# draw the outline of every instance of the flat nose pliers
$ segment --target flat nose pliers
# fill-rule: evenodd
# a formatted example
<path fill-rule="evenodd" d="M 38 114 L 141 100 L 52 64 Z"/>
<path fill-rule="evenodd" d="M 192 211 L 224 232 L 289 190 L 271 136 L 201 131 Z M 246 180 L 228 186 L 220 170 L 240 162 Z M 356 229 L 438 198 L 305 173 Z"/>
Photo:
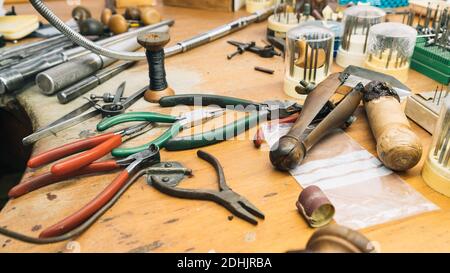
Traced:
<path fill-rule="evenodd" d="M 161 149 L 165 147 L 167 142 L 179 134 L 181 130 L 196 126 L 216 117 L 223 115 L 224 111 L 223 109 L 200 109 L 185 113 L 180 116 L 167 115 L 151 112 L 135 112 L 127 113 L 105 119 L 97 125 L 97 131 L 103 131 L 115 125 L 122 123 L 134 121 L 144 121 L 158 123 L 168 123 L 173 125 L 156 139 L 146 144 L 132 148 L 117 148 L 112 151 L 112 155 L 116 157 L 125 157 L 138 152 L 145 150 L 152 144 L 156 145 Z"/>
<path fill-rule="evenodd" d="M 217 204 L 221 205 L 238 217 L 252 224 L 257 225 L 258 221 L 255 217 L 263 219 L 265 218 L 263 213 L 245 198 L 235 192 L 227 185 L 223 169 L 219 161 L 213 155 L 200 150 L 197 153 L 198 157 L 210 163 L 214 168 L 218 177 L 219 191 L 210 190 L 192 189 L 178 188 L 173 185 L 169 185 L 163 181 L 161 177 L 153 176 L 149 176 L 153 187 L 166 194 L 179 198 L 205 200 L 216 202 Z"/>

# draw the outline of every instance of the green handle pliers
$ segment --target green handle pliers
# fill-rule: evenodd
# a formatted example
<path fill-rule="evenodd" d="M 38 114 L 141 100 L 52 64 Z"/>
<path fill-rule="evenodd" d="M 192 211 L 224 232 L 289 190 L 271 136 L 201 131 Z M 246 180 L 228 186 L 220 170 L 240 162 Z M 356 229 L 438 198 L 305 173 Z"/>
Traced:
<path fill-rule="evenodd" d="M 268 101 L 259 103 L 248 100 L 231 97 L 214 95 L 192 94 L 169 96 L 161 98 L 159 102 L 160 106 L 165 107 L 173 107 L 178 105 L 199 106 L 212 106 L 212 105 L 231 110 L 242 111 L 250 113 L 245 117 L 240 119 L 226 125 L 208 132 L 204 132 L 193 136 L 172 138 L 166 143 L 165 148 L 172 151 L 197 148 L 214 144 L 230 139 L 256 126 L 260 120 L 267 120 L 285 118 L 301 111 L 303 105 L 290 101 Z"/>
<path fill-rule="evenodd" d="M 172 124 L 172 126 L 156 139 L 146 144 L 132 148 L 117 148 L 112 151 L 111 154 L 116 157 L 126 157 L 139 152 L 146 150 L 153 144 L 162 149 L 167 145 L 168 141 L 178 135 L 181 130 L 195 126 L 221 115 L 225 112 L 221 109 L 200 109 L 185 113 L 180 116 L 167 115 L 153 112 L 132 112 L 119 115 L 102 120 L 97 126 L 97 131 L 104 131 L 118 124 L 129 122 L 144 121 L 158 123 L 165 123 Z"/>

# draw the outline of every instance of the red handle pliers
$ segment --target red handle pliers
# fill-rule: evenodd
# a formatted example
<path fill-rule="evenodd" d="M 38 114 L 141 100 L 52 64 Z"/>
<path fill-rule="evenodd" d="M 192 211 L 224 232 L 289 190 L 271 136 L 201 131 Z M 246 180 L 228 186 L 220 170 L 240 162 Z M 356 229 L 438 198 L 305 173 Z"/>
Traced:
<path fill-rule="evenodd" d="M 86 166 L 108 154 L 114 149 L 118 147 L 125 141 L 125 137 L 132 138 L 145 132 L 153 128 L 153 123 L 146 122 L 118 131 L 104 134 L 74 142 L 48 151 L 33 157 L 27 163 L 28 167 L 35 168 L 63 158 L 70 155 L 81 152 L 83 152 L 73 157 L 55 164 L 51 168 L 51 174 L 60 177 L 64 176 L 64 177 Z M 100 166 L 94 166 L 101 170 Z"/>
<path fill-rule="evenodd" d="M 47 238 L 59 236 L 72 230 L 80 225 L 107 204 L 126 184 L 130 176 L 134 174 L 140 169 L 153 165 L 160 162 L 159 148 L 155 145 L 151 145 L 148 149 L 130 156 L 124 159 L 118 160 L 112 160 L 101 162 L 96 162 L 70 173 L 60 176 L 56 176 L 51 173 L 47 173 L 35 178 L 24 182 L 13 188 L 8 195 L 15 197 L 44 186 L 61 181 L 69 177 L 78 175 L 94 173 L 98 171 L 102 171 L 111 170 L 122 167 L 126 167 L 105 189 L 86 205 L 76 212 L 43 231 L 39 236 L 41 238 Z"/>

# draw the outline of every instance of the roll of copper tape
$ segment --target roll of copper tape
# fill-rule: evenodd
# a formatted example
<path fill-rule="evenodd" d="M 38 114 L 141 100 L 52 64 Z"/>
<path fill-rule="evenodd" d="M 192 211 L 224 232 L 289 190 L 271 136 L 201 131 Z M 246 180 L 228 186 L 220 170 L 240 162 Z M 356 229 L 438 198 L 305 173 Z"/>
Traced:
<path fill-rule="evenodd" d="M 296 204 L 299 211 L 306 220 L 311 227 L 321 227 L 326 225 L 331 222 L 334 216 L 335 211 L 334 207 L 324 193 L 319 187 L 315 186 L 309 186 L 302 191 L 300 195 Z"/>

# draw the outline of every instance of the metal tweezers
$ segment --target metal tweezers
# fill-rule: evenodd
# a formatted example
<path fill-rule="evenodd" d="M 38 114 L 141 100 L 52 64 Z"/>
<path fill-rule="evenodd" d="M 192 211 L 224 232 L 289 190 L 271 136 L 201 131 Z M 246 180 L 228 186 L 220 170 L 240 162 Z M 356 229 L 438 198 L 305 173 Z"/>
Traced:
<path fill-rule="evenodd" d="M 209 190 L 191 189 L 179 188 L 169 185 L 163 181 L 163 178 L 155 176 L 149 176 L 153 187 L 157 189 L 161 192 L 169 195 L 175 197 L 187 199 L 193 199 L 213 201 L 223 206 L 238 217 L 255 225 L 259 224 L 254 216 L 264 219 L 264 214 L 245 198 L 235 192 L 227 185 L 222 167 L 217 159 L 213 156 L 203 151 L 199 150 L 197 153 L 198 157 L 210 163 L 215 169 L 218 176 L 219 191 Z"/>

